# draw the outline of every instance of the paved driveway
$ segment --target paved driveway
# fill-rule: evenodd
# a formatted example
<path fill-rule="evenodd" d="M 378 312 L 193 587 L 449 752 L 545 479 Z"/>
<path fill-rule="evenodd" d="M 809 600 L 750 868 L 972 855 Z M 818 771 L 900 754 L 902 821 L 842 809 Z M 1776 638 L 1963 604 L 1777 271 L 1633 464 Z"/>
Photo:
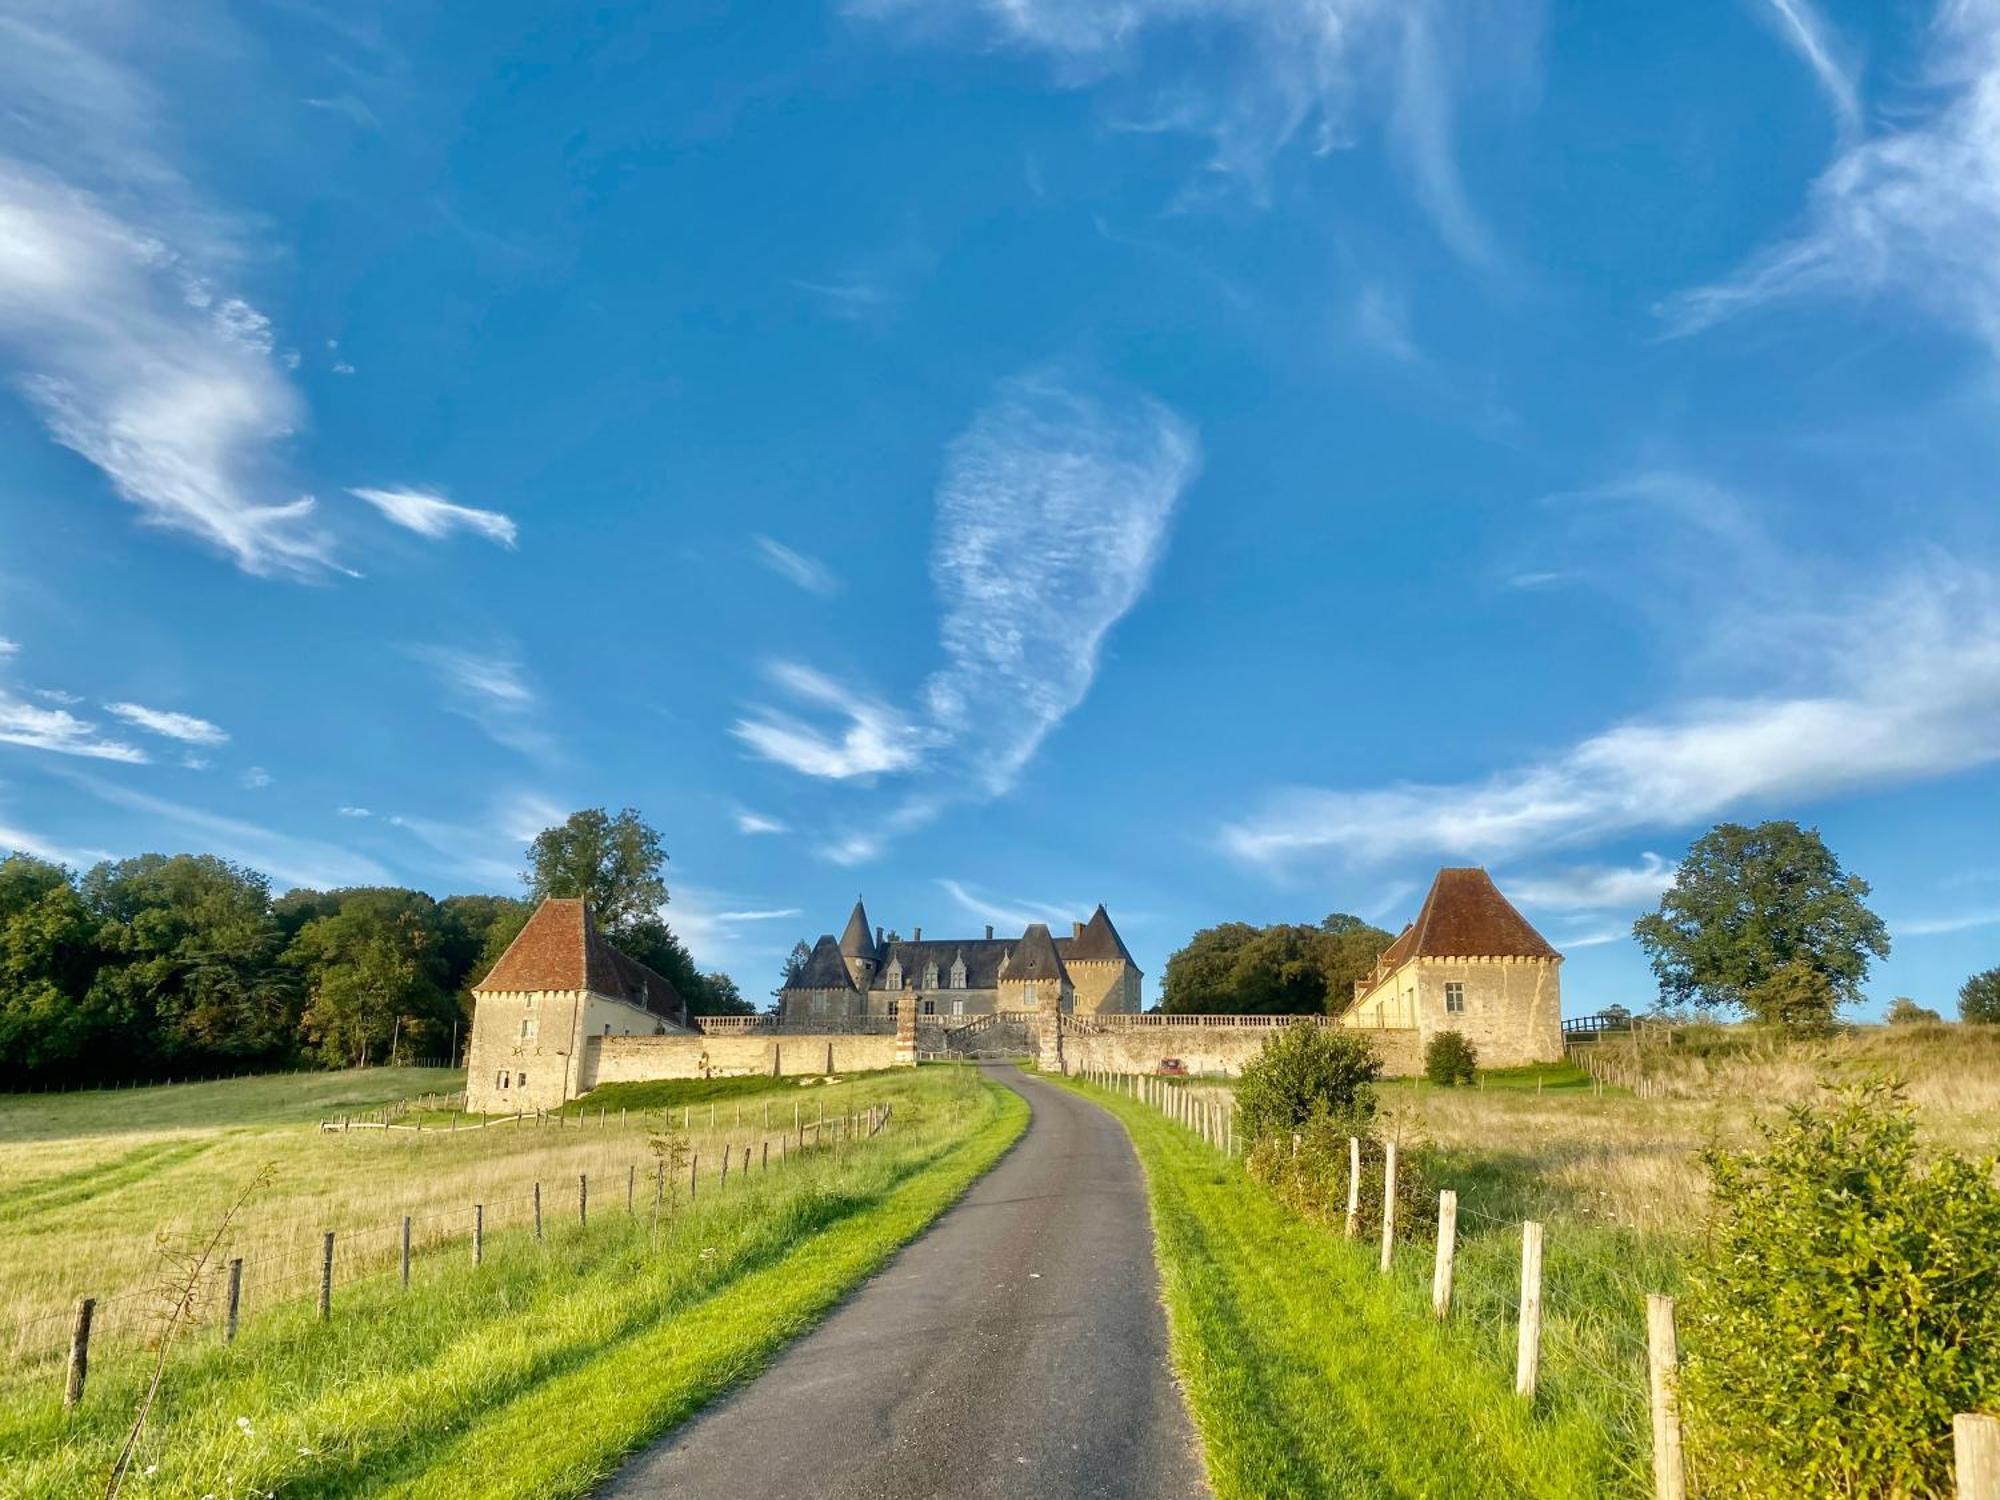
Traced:
<path fill-rule="evenodd" d="M 1008 1065 L 995 1065 L 987 1075 L 1028 1097 L 1034 1117 L 1023 1139 L 957 1206 L 755 1381 L 634 1460 L 600 1494 L 622 1500 L 807 1500 L 807 1496 L 899 1500 L 917 1497 L 1140 1497 L 1169 1500 L 1208 1495 L 1191 1426 L 1171 1377 L 1141 1173 L 1123 1129 L 1103 1110 Z"/>

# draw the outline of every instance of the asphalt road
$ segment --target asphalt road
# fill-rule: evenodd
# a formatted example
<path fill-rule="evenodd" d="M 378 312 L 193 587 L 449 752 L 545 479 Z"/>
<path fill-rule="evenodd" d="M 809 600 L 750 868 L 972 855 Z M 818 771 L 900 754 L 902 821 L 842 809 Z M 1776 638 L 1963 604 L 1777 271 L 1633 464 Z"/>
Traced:
<path fill-rule="evenodd" d="M 1016 1147 L 955 1207 L 759 1378 L 628 1464 L 601 1495 L 706 1500 L 783 1500 L 927 1497 L 1140 1497 L 1169 1500 L 1208 1495 L 1193 1432 L 1170 1371 L 1141 1172 L 1123 1129 L 1105 1111 L 1006 1064 L 987 1073 L 1030 1099 L 1034 1119 Z"/>

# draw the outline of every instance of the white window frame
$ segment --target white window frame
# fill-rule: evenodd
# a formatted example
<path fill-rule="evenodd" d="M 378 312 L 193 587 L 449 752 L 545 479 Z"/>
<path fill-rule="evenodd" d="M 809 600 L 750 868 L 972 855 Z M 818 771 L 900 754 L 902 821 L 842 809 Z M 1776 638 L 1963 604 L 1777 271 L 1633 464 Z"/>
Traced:
<path fill-rule="evenodd" d="M 964 1000 L 955 998 L 952 1002 L 952 1014 L 955 1019 L 964 1015 Z"/>
<path fill-rule="evenodd" d="M 1444 985 L 1443 999 L 1444 1009 L 1447 1014 L 1463 1014 L 1465 1010 L 1465 986 L 1463 981 L 1446 981 Z"/>
<path fill-rule="evenodd" d="M 531 1016 L 525 1016 L 521 1021 L 520 1040 L 536 1040 L 537 1032 L 536 1019 Z"/>

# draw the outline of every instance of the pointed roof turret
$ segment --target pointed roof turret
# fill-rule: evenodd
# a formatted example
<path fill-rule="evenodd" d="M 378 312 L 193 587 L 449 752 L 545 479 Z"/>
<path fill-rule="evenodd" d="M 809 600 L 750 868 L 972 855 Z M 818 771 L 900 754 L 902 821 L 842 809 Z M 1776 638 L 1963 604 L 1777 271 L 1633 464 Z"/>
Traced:
<path fill-rule="evenodd" d="M 1047 925 L 1036 923 L 1027 927 L 1020 942 L 1013 949 L 1007 960 L 1004 978 L 1010 981 L 1053 979 L 1067 980 L 1068 976 Z"/>
<path fill-rule="evenodd" d="M 789 988 L 802 990 L 851 989 L 855 987 L 840 948 L 830 933 L 819 938 L 799 976 Z"/>
<path fill-rule="evenodd" d="M 858 897 L 837 949 L 843 956 L 873 960 L 879 956 L 872 936 L 872 932 L 862 900 Z"/>
<path fill-rule="evenodd" d="M 679 1015 L 683 1003 L 669 980 L 615 948 L 600 934 L 584 902 L 571 898 L 546 898 L 473 991 L 492 993 L 587 991 L 636 1005 L 667 1017 Z"/>
<path fill-rule="evenodd" d="M 1104 905 L 1100 903 L 1079 934 L 1068 943 L 1066 954 L 1067 959 L 1113 962 L 1135 963 L 1111 921 Z"/>

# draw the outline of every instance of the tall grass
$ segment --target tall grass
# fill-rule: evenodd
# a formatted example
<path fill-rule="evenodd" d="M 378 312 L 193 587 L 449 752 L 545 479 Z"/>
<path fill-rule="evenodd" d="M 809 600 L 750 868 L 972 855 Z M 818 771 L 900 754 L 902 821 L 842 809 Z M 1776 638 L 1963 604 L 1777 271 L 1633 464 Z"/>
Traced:
<path fill-rule="evenodd" d="M 656 1216 L 644 1202 L 628 1217 L 622 1199 L 581 1225 L 552 1218 L 538 1243 L 525 1228 L 493 1233 L 476 1271 L 459 1248 L 420 1259 L 407 1292 L 393 1273 L 369 1277 L 336 1291 L 332 1321 L 320 1324 L 308 1299 L 263 1310 L 228 1347 L 211 1332 L 172 1363 L 127 1495 L 448 1495 L 476 1500 L 584 1494 L 628 1454 L 750 1374 L 958 1196 L 1021 1133 L 1026 1105 L 964 1069 L 905 1070 L 879 1085 L 895 1107 L 894 1123 L 864 1147 L 812 1153 Z M 64 1419 L 58 1386 L 32 1371 L 0 1376 L 0 1494 L 69 1495 L 100 1490 L 146 1373 L 141 1350 L 96 1362 L 84 1407 Z"/>
<path fill-rule="evenodd" d="M 1430 1320 L 1424 1288 L 1430 1257 L 1419 1242 L 1409 1245 L 1391 1278 L 1377 1275 L 1375 1240 L 1356 1243 L 1300 1218 L 1245 1176 L 1241 1166 L 1129 1096 L 1071 1083 L 1115 1112 L 1128 1127 L 1146 1173 L 1173 1352 L 1220 1500 L 1401 1495 L 1594 1496 L 1632 1491 L 1644 1415 L 1643 1386 L 1631 1388 L 1585 1363 L 1608 1359 L 1608 1341 L 1594 1330 L 1577 1330 L 1578 1359 L 1552 1359 L 1542 1396 L 1532 1409 L 1513 1396 L 1511 1365 L 1502 1346 L 1511 1327 L 1503 1235 L 1468 1225 L 1468 1259 L 1461 1315 L 1443 1327 Z M 1551 1289 L 1585 1273 L 1551 1259 Z"/>
<path fill-rule="evenodd" d="M 541 1182 L 548 1217 L 574 1216 L 579 1177 L 588 1174 L 596 1203 L 623 1210 L 629 1170 L 653 1171 L 648 1137 L 671 1108 L 677 1131 L 690 1103 L 696 1115 L 686 1143 L 712 1176 L 723 1148 L 765 1140 L 763 1101 L 772 1101 L 773 1133 L 793 1122 L 793 1098 L 809 1099 L 805 1117 L 864 1109 L 896 1094 L 890 1074 L 854 1075 L 836 1084 L 764 1079 L 730 1079 L 722 1103 L 713 1080 L 647 1086 L 643 1109 L 601 1090 L 586 1113 L 475 1130 L 320 1132 L 319 1120 L 366 1113 L 406 1098 L 458 1088 L 460 1075 L 439 1070 L 373 1069 L 100 1093 L 0 1098 L 0 1354 L 18 1361 L 59 1357 L 74 1297 L 98 1297 L 100 1344 L 146 1337 L 161 1238 L 173 1245 L 203 1232 L 251 1178 L 271 1166 L 271 1181 L 233 1228 L 221 1257 L 243 1257 L 250 1314 L 311 1289 L 322 1232 L 335 1230 L 342 1277 L 389 1265 L 399 1253 L 401 1216 L 411 1214 L 418 1248 L 465 1240 L 479 1202 L 493 1231 L 530 1221 L 532 1185 Z"/>

